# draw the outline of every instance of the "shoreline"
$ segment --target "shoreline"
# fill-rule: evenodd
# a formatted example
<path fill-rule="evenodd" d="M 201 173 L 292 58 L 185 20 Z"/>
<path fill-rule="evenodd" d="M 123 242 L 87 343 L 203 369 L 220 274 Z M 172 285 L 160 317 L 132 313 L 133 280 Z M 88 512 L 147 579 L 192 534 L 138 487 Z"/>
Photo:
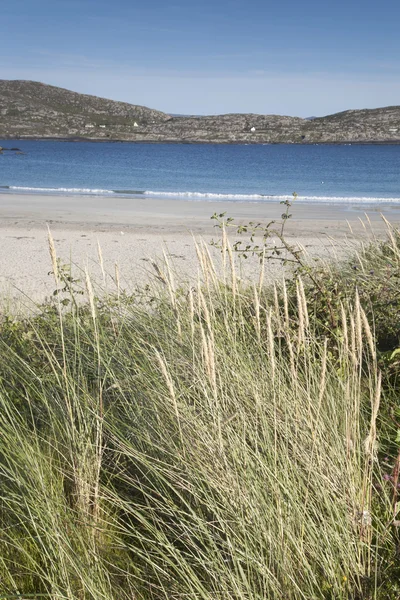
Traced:
<path fill-rule="evenodd" d="M 179 232 L 194 231 L 200 235 L 210 233 L 211 217 L 214 213 L 226 213 L 236 219 L 250 220 L 259 219 L 279 219 L 282 212 L 281 197 L 265 201 L 245 201 L 224 199 L 204 198 L 189 199 L 182 196 L 158 197 L 152 194 L 122 195 L 117 194 L 29 193 L 4 192 L 0 191 L 0 230 L 6 222 L 14 220 L 15 225 L 22 226 L 30 222 L 40 226 L 49 223 L 59 223 L 63 225 L 86 226 L 125 226 L 131 229 L 139 228 L 163 229 L 167 227 Z M 373 220 L 379 220 L 380 213 L 400 219 L 400 203 L 314 202 L 294 201 L 290 210 L 293 216 L 286 226 L 290 232 L 295 222 L 300 220 L 305 228 L 307 223 L 313 223 L 311 228 L 314 232 L 320 223 L 336 221 L 336 225 L 347 220 L 357 220 L 367 212 Z M 336 233 L 340 234 L 340 226 Z"/>
<path fill-rule="evenodd" d="M 387 211 L 400 209 L 400 197 L 337 196 L 322 196 L 297 194 L 295 201 L 292 194 L 282 194 L 236 193 L 184 191 L 160 191 L 132 189 L 70 188 L 63 187 L 53 188 L 22 186 L 12 186 L 0 185 L 0 197 L 17 197 L 17 199 L 24 197 L 62 198 L 69 199 L 79 198 L 83 199 L 96 198 L 101 199 L 105 198 L 114 200 L 121 199 L 133 202 L 139 200 L 157 201 L 165 203 L 169 202 L 214 204 L 234 205 L 238 204 L 249 205 L 255 204 L 262 206 L 276 205 L 283 201 L 289 200 L 297 206 L 301 205 L 315 208 L 324 207 L 329 207 L 347 211 L 369 210 L 374 211 L 379 209 Z"/>
<path fill-rule="evenodd" d="M 145 144 L 168 144 L 199 145 L 264 145 L 283 146 L 287 145 L 308 146 L 321 146 L 359 145 L 363 146 L 368 145 L 378 146 L 387 145 L 400 145 L 400 139 L 394 140 L 369 140 L 361 141 L 357 140 L 329 141 L 312 142 L 303 140 L 287 142 L 249 141 L 209 140 L 168 139 L 164 140 L 148 139 L 143 139 L 139 140 L 133 139 L 107 138 L 63 137 L 54 136 L 50 137 L 26 136 L 21 136 L 17 137 L 0 135 L 0 141 L 53 141 L 77 143 L 122 143 Z"/>

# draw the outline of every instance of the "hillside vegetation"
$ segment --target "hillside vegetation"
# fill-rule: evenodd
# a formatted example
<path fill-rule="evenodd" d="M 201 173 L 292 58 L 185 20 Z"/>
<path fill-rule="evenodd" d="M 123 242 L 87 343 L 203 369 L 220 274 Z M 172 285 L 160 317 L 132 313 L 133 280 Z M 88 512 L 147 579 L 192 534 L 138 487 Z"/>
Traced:
<path fill-rule="evenodd" d="M 228 143 L 337 143 L 400 142 L 400 107 L 396 106 L 369 110 L 351 110 L 311 120 L 287 116 L 247 114 L 234 114 L 198 117 L 174 117 L 148 108 L 82 94 L 32 81 L 16 81 L 0 80 L 0 139 L 31 138 L 46 138 L 112 140 L 147 142 Z"/>
<path fill-rule="evenodd" d="M 112 132 L 113 136 L 128 135 L 135 130 L 134 122 L 145 125 L 166 120 L 169 116 L 161 112 L 147 108 L 73 92 L 68 90 L 31 81 L 14 81 L 0 80 L 0 137 L 77 137 L 81 136 L 106 137 Z"/>
<path fill-rule="evenodd" d="M 209 600 L 392 599 L 400 596 L 398 492 L 400 467 L 398 353 L 400 341 L 400 249 L 398 233 L 388 227 L 388 240 L 367 246 L 343 264 L 309 266 L 300 252 L 285 242 L 283 228 L 270 233 L 283 244 L 270 246 L 268 233 L 255 248 L 250 238 L 244 248 L 261 256 L 260 280 L 250 285 L 237 278 L 238 255 L 225 233 L 233 221 L 214 215 L 222 226 L 220 243 L 222 274 L 218 279 L 206 245 L 197 246 L 202 283 L 177 287 L 167 258 L 156 266 L 157 283 L 129 296 L 120 288 L 117 274 L 113 291 L 95 286 L 87 271 L 75 275 L 58 259 L 51 236 L 49 242 L 55 282 L 55 299 L 30 318 L 3 317 L 0 333 L 0 595 L 5 598 L 164 600 L 182 598 Z M 279 256 L 295 265 L 284 283 L 272 287 L 263 282 L 264 265 Z"/>

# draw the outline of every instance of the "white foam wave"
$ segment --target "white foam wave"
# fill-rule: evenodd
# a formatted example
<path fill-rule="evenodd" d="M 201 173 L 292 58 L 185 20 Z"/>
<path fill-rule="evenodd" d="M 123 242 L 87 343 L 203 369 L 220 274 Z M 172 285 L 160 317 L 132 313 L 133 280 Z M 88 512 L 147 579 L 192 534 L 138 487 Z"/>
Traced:
<path fill-rule="evenodd" d="M 172 192 L 148 190 L 144 192 L 145 195 L 161 197 L 173 197 L 178 198 L 180 197 L 198 199 L 234 200 L 260 201 L 272 201 L 293 200 L 293 195 L 279 195 L 257 194 L 236 194 L 216 193 L 194 192 Z M 298 195 L 295 202 L 338 203 L 362 203 L 374 204 L 383 203 L 400 203 L 400 197 L 379 197 L 357 196 L 324 196 Z"/>
<path fill-rule="evenodd" d="M 201 198 L 220 199 L 233 199 L 256 200 L 262 200 L 270 198 L 278 198 L 278 196 L 270 196 L 259 194 L 230 194 L 222 193 L 200 192 L 173 192 L 145 190 L 144 195 L 162 197 L 179 197 L 196 198 L 203 199 Z"/>
<path fill-rule="evenodd" d="M 15 186 L 9 186 L 8 189 L 18 191 L 44 192 L 53 192 L 60 193 L 60 192 L 80 194 L 115 194 L 112 190 L 99 189 L 83 188 L 66 188 L 62 187 L 56 188 L 34 187 Z"/>
<path fill-rule="evenodd" d="M 157 191 L 151 190 L 142 191 L 128 190 L 112 190 L 97 188 L 70 188 L 64 187 L 54 188 L 19 186 L 10 186 L 6 188 L 11 191 L 15 191 L 37 193 L 42 192 L 47 193 L 66 194 L 130 196 L 141 195 L 163 198 L 180 198 L 194 201 L 198 200 L 209 201 L 225 200 L 233 202 L 237 201 L 252 202 L 276 202 L 293 199 L 293 195 L 251 194 L 200 192 Z M 358 196 L 332 196 L 298 195 L 296 202 L 312 203 L 357 204 L 400 204 L 400 197 L 380 197 Z"/>

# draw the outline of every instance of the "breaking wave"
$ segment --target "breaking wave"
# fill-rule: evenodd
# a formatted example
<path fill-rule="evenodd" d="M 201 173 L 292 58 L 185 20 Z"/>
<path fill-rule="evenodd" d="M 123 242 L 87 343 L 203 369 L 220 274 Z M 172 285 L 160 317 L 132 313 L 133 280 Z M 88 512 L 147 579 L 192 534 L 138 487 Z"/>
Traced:
<path fill-rule="evenodd" d="M 253 194 L 239 194 L 198 192 L 176 192 L 154 191 L 143 191 L 145 195 L 157 197 L 186 198 L 196 200 L 219 200 L 242 201 L 259 202 L 293 200 L 293 195 Z M 357 196 L 326 196 L 304 195 L 298 195 L 296 201 L 297 202 L 328 203 L 374 204 L 393 203 L 400 203 L 400 197 L 379 197 Z"/>
<path fill-rule="evenodd" d="M 0 186 L 1 188 L 15 191 L 30 192 L 42 192 L 51 193 L 49 192 L 58 193 L 83 194 L 112 194 L 115 193 L 111 190 L 102 189 L 80 188 L 66 188 L 62 187 L 56 188 L 34 187 L 15 186 Z"/>
<path fill-rule="evenodd" d="M 169 198 L 182 199 L 196 201 L 211 201 L 250 202 L 256 203 L 281 201 L 292 199 L 292 195 L 254 194 L 228 193 L 180 191 L 164 191 L 124 189 L 79 188 L 55 187 L 48 188 L 44 187 L 10 186 L 0 186 L 1 189 L 11 192 L 56 194 L 79 195 L 97 195 L 129 197 L 138 196 L 147 196 L 157 198 Z M 336 196 L 298 195 L 296 202 L 346 204 L 400 204 L 400 197 L 343 196 Z"/>

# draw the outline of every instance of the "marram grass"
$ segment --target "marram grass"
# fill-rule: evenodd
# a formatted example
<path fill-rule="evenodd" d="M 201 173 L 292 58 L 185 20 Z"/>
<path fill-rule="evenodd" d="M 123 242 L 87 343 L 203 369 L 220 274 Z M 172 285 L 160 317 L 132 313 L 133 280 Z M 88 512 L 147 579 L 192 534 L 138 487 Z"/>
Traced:
<path fill-rule="evenodd" d="M 197 248 L 203 284 L 177 289 L 167 260 L 164 266 L 160 291 L 135 299 L 125 296 L 119 286 L 115 296 L 99 292 L 87 272 L 84 277 L 88 304 L 73 301 L 67 311 L 59 301 L 28 320 L 4 319 L 0 339 L 0 598 L 103 599 L 283 600 L 382 598 L 380 574 L 395 547 L 388 535 L 387 515 L 392 511 L 390 490 L 380 489 L 378 506 L 374 500 L 376 479 L 379 475 L 377 426 L 382 390 L 382 378 L 376 355 L 373 329 L 356 293 L 340 305 L 337 328 L 329 336 L 321 334 L 315 311 L 300 278 L 289 290 L 285 282 L 268 291 L 261 276 L 257 285 L 243 285 L 235 272 L 235 257 L 225 236 L 224 274 L 218 279 L 207 248 L 200 243 Z M 49 243 L 57 281 L 61 277 L 53 242 Z"/>

